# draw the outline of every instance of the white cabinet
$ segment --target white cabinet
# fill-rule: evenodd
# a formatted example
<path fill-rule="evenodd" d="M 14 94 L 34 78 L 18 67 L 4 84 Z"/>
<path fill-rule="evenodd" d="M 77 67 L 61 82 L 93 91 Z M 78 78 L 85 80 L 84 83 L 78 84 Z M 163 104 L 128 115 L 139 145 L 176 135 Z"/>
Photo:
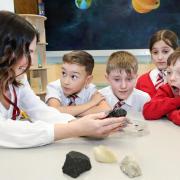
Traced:
<path fill-rule="evenodd" d="M 46 44 L 45 27 L 45 20 L 48 19 L 44 16 L 37 15 L 33 14 L 18 14 L 23 17 L 28 21 L 38 30 L 39 34 L 39 38 L 35 54 L 35 58 L 33 59 L 33 63 L 28 73 L 28 79 L 31 86 L 35 93 L 40 96 L 43 101 L 46 93 L 47 77 L 46 57 L 46 48 L 47 42 Z"/>

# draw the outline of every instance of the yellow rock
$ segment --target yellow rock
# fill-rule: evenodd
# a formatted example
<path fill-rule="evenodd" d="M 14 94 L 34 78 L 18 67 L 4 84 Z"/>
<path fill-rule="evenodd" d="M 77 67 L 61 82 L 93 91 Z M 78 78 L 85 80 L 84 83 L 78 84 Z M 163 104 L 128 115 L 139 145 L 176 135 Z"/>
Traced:
<path fill-rule="evenodd" d="M 96 161 L 104 163 L 112 163 L 117 162 L 117 158 L 115 154 L 108 148 L 106 146 L 100 145 L 101 146 L 94 147 L 94 148 L 93 150 Z"/>

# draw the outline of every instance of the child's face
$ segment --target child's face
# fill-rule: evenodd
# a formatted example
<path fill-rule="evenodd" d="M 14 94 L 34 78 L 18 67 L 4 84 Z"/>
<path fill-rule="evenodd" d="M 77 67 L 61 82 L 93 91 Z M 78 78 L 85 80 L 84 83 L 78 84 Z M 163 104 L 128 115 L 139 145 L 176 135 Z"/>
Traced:
<path fill-rule="evenodd" d="M 127 74 L 125 70 L 121 70 L 121 72 L 118 70 L 113 70 L 108 74 L 110 75 L 106 75 L 106 79 L 107 79 L 109 83 L 112 88 L 113 92 L 118 98 L 123 100 L 127 99 L 132 92 L 136 82 L 137 75 L 133 73 L 130 75 Z"/>
<path fill-rule="evenodd" d="M 22 55 L 24 56 L 20 59 L 18 61 L 15 65 L 13 69 L 14 69 L 16 76 L 16 77 L 20 78 L 18 77 L 24 72 L 28 65 L 28 63 L 26 55 Z M 31 55 L 31 60 L 33 61 L 35 53 L 36 45 L 36 36 L 31 43 L 29 47 L 30 57 Z"/>
<path fill-rule="evenodd" d="M 173 92 L 175 96 L 180 96 L 180 58 L 179 58 L 174 65 L 170 65 L 167 69 L 167 80 L 169 85 L 170 85 Z"/>
<path fill-rule="evenodd" d="M 156 42 L 156 44 L 155 42 L 152 48 L 151 54 L 152 60 L 156 67 L 161 70 L 165 70 L 167 67 L 167 60 L 169 56 L 172 52 L 174 52 L 173 48 L 169 46 L 162 40 L 159 41 Z"/>
<path fill-rule="evenodd" d="M 62 67 L 61 76 L 60 78 L 63 91 L 66 96 L 72 95 L 72 94 L 80 92 L 80 91 L 90 83 L 92 79 L 92 75 L 88 75 L 86 71 L 85 72 L 85 67 L 77 64 L 73 64 L 65 63 L 61 65 L 63 66 Z"/>

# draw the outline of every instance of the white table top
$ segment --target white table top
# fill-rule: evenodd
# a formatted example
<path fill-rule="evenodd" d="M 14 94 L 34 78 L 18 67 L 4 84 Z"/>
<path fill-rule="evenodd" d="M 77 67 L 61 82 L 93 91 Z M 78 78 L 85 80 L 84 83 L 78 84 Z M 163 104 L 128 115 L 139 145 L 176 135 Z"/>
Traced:
<path fill-rule="evenodd" d="M 150 133 L 144 136 L 131 136 L 133 135 L 126 136 L 119 133 L 113 135 L 103 140 L 99 140 L 84 138 L 74 138 L 60 141 L 54 144 L 36 148 L 26 149 L 0 149 L 0 179 L 3 180 L 67 180 L 74 179 L 62 172 L 62 167 L 64 163 L 66 155 L 70 150 L 78 151 L 85 154 L 90 158 L 92 169 L 82 174 L 76 179 L 83 180 L 111 180 L 109 179 L 118 180 L 129 180 L 129 178 L 121 172 L 119 165 L 120 161 L 127 155 L 133 155 L 136 159 L 142 170 L 142 176 L 134 178 L 136 180 L 180 180 L 180 128 L 167 120 L 161 120 L 157 121 L 146 121 Z M 107 164 L 100 163 L 95 161 L 93 153 L 93 147 L 98 145 L 105 145 L 112 149 L 118 156 L 119 163 Z"/>

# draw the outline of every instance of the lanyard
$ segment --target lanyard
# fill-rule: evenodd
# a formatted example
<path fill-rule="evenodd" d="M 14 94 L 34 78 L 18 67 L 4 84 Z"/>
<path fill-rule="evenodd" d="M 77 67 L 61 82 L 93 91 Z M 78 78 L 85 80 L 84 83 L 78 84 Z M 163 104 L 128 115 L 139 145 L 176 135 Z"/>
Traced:
<path fill-rule="evenodd" d="M 16 120 L 16 117 L 20 115 L 20 110 L 17 105 L 17 96 L 14 86 L 13 87 L 13 91 L 14 99 L 15 99 L 13 103 L 9 98 L 8 98 L 4 95 L 5 100 L 12 105 L 13 105 L 13 110 L 12 119 L 15 120 Z"/>

